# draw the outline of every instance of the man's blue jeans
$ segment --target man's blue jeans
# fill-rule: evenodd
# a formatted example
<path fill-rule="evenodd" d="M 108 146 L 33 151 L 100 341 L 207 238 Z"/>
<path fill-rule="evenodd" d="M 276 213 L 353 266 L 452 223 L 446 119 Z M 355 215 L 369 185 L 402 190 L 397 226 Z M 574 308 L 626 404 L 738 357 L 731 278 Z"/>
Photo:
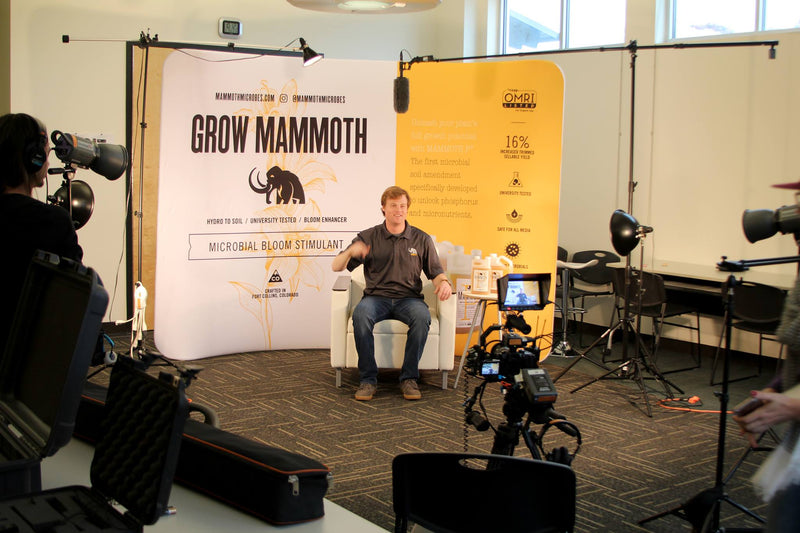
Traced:
<path fill-rule="evenodd" d="M 399 377 L 400 381 L 419 378 L 418 364 L 426 342 L 431 321 L 430 311 L 422 298 L 408 298 L 396 299 L 374 296 L 364 296 L 354 309 L 353 316 L 354 337 L 359 360 L 360 381 L 373 384 L 377 383 L 378 368 L 375 360 L 373 328 L 376 323 L 386 319 L 395 319 L 405 323 L 408 327 L 403 363 Z"/>

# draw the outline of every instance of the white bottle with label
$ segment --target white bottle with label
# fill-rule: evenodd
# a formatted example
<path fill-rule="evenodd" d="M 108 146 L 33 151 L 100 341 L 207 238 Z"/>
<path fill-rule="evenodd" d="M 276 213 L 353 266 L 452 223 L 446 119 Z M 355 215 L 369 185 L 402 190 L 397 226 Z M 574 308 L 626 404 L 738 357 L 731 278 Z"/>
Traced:
<path fill-rule="evenodd" d="M 465 253 L 463 246 L 455 245 L 452 253 L 449 258 L 448 267 L 448 275 L 451 281 L 453 287 L 454 295 L 457 299 L 456 328 L 456 333 L 464 333 L 468 332 L 474 312 L 474 299 L 465 297 L 465 293 L 469 292 L 471 288 L 472 260 L 471 256 Z"/>
<path fill-rule="evenodd" d="M 491 278 L 490 283 L 491 284 L 490 289 L 493 294 L 497 294 L 497 280 L 502 277 L 513 271 L 513 262 L 508 258 L 504 256 L 499 256 L 496 254 L 491 254 L 490 257 Z"/>
<path fill-rule="evenodd" d="M 471 293 L 479 295 L 489 295 L 491 292 L 490 286 L 491 276 L 491 261 L 490 257 L 482 258 L 479 256 L 474 256 L 472 260 L 472 282 Z"/>

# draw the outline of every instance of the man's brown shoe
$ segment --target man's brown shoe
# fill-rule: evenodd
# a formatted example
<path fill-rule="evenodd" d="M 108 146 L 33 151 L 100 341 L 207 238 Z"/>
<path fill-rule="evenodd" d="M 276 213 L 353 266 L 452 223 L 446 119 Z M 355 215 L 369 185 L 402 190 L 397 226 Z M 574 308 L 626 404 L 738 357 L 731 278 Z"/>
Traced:
<path fill-rule="evenodd" d="M 361 401 L 368 401 L 372 399 L 378 387 L 374 384 L 363 382 L 361 382 L 355 394 L 355 399 Z"/>
<path fill-rule="evenodd" d="M 406 379 L 401 382 L 400 387 L 404 397 L 407 400 L 417 400 L 421 398 L 421 393 L 417 384 L 416 380 L 412 379 Z"/>

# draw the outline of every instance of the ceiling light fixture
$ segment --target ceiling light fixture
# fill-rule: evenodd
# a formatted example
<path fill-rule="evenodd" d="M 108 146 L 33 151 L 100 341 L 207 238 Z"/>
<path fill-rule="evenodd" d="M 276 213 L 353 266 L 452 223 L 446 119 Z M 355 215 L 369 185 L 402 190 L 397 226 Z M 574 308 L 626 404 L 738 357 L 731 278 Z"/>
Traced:
<path fill-rule="evenodd" d="M 292 5 L 299 8 L 332 13 L 377 14 L 397 14 L 417 12 L 435 8 L 440 4 L 442 0 L 411 0 L 401 1 L 379 0 L 286 0 Z"/>
<path fill-rule="evenodd" d="M 368 11 L 385 9 L 390 7 L 395 3 L 375 0 L 347 0 L 338 3 L 339 9 L 358 11 Z"/>

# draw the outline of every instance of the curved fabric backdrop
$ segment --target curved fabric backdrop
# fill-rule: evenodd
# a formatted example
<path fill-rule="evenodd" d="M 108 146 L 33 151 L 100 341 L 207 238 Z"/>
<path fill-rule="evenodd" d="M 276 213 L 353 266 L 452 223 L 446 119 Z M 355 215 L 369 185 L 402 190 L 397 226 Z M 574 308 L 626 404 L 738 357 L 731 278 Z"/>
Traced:
<path fill-rule="evenodd" d="M 412 85 L 409 113 L 395 116 L 392 106 L 392 82 L 398 65 L 390 62 L 327 60 L 305 69 L 297 57 L 257 56 L 228 52 L 178 50 L 165 60 L 163 75 L 157 233 L 155 340 L 160 351 L 177 360 L 256 350 L 329 347 L 330 290 L 338 274 L 331 271 L 330 260 L 350 242 L 357 231 L 382 221 L 378 200 L 385 187 L 395 182 L 409 190 L 413 200 L 408 220 L 444 241 L 512 258 L 517 272 L 553 272 L 556 257 L 563 90 L 562 74 L 551 62 L 531 61 L 465 64 L 445 63 L 415 64 L 407 74 Z M 553 310 L 550 305 L 543 313 L 525 313 L 537 333 L 552 331 Z"/>

